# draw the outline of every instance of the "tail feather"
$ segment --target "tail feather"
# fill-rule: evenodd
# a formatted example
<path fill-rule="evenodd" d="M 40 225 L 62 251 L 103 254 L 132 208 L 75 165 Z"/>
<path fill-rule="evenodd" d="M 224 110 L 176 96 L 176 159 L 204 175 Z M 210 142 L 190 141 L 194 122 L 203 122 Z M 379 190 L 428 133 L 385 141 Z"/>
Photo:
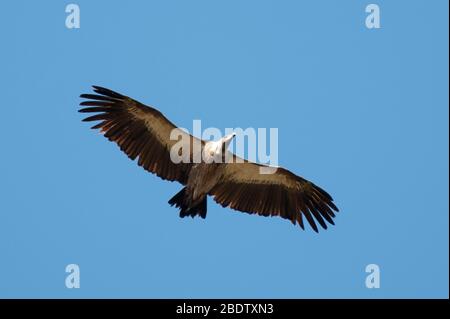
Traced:
<path fill-rule="evenodd" d="M 187 187 L 185 187 L 171 198 L 168 202 L 171 206 L 175 205 L 175 207 L 180 207 L 184 206 L 184 199 L 186 188 Z"/>
<path fill-rule="evenodd" d="M 172 197 L 168 202 L 172 206 L 180 208 L 180 217 L 183 218 L 187 216 L 191 216 L 192 218 L 198 215 L 203 218 L 205 218 L 207 213 L 207 200 L 206 196 L 197 204 L 191 207 L 191 201 L 186 195 L 186 187 Z"/>

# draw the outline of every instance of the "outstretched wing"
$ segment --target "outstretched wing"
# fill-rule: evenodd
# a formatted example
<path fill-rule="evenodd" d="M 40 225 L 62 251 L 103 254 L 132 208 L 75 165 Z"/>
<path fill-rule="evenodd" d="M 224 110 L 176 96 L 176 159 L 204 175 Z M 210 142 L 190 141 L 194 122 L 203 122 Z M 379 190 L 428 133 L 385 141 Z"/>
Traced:
<path fill-rule="evenodd" d="M 235 156 L 232 163 L 225 163 L 224 173 L 220 183 L 213 188 L 209 194 L 213 196 L 215 201 L 222 205 L 239 211 L 266 216 L 278 216 L 290 220 L 295 226 L 296 222 L 304 230 L 303 215 L 314 230 L 319 232 L 315 220 L 325 229 L 327 229 L 327 222 L 334 225 L 333 219 L 335 215 L 334 211 L 339 211 L 335 205 L 331 196 L 325 191 L 311 182 L 298 176 L 283 168 L 278 168 L 274 174 L 261 174 L 260 170 L 264 165 L 249 162 Z M 240 160 L 236 163 L 236 157 Z"/>
<path fill-rule="evenodd" d="M 91 128 L 100 130 L 106 138 L 118 144 L 119 148 L 133 160 L 138 158 L 138 164 L 148 171 L 166 180 L 176 181 L 186 185 L 191 163 L 175 163 L 171 160 L 170 153 L 171 147 L 180 140 L 188 142 L 181 147 L 192 152 L 192 146 L 194 142 L 203 142 L 179 129 L 165 117 L 162 113 L 131 98 L 120 94 L 108 89 L 93 85 L 96 94 L 83 94 L 79 96 L 88 100 L 80 103 L 83 108 L 78 111 L 84 113 L 99 113 L 83 119 L 83 121 L 102 121 Z M 171 140 L 170 135 L 173 130 L 178 130 L 179 140 Z"/>

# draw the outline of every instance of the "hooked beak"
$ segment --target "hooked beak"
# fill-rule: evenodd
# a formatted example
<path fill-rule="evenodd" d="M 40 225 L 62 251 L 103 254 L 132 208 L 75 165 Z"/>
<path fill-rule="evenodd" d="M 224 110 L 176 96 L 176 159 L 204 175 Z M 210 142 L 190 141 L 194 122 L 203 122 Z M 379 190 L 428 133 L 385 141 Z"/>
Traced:
<path fill-rule="evenodd" d="M 236 133 L 232 132 L 234 133 L 232 133 L 228 135 L 223 138 L 223 143 L 225 147 L 226 150 L 233 139 L 236 135 Z"/>
<path fill-rule="evenodd" d="M 237 134 L 233 132 L 233 133 L 230 134 L 224 137 L 224 141 L 226 142 L 230 142 L 236 135 Z"/>

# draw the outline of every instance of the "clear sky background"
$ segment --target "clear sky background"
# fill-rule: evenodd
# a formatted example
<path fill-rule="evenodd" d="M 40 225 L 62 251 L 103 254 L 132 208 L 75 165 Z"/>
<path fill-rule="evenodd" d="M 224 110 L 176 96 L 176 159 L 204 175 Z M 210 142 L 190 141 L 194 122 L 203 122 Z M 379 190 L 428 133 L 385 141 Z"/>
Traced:
<path fill-rule="evenodd" d="M 65 1 L 2 1 L 0 16 L 1 151 L 0 173 L 0 297 L 255 297 L 318 298 L 448 297 L 449 268 L 448 27 L 448 1 L 376 1 L 381 9 L 381 30 L 365 28 L 365 7 L 371 1 L 177 1 L 76 1 L 81 10 L 81 29 L 66 29 Z M 81 120 L 78 110 L 79 94 L 89 92 L 92 84 L 105 86 L 157 107 L 175 123 L 191 129 L 193 119 L 201 119 L 204 127 L 277 127 L 279 131 L 279 164 L 315 182 L 331 193 L 340 209 L 335 226 L 316 235 L 309 227 L 305 232 L 284 219 L 252 216 L 220 207 L 210 199 L 207 219 L 179 219 L 177 210 L 166 203 L 182 186 L 164 181 L 144 171 Z M 81 270 L 81 289 L 65 288 L 66 264 L 77 263 Z M 373 262 L 381 268 L 381 288 L 365 288 L 365 267 Z"/>

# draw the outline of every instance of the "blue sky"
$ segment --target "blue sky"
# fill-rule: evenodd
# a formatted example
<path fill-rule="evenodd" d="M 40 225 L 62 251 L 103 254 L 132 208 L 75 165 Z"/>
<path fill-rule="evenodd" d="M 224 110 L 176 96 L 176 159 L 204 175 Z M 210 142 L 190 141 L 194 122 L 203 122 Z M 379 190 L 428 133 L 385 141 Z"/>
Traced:
<path fill-rule="evenodd" d="M 65 1 L 4 1 L 0 15 L 2 111 L 0 173 L 0 297 L 118 297 L 135 298 L 210 297 L 341 298 L 448 298 L 449 267 L 448 30 L 448 1 L 376 1 L 381 10 L 381 28 L 369 30 L 365 26 L 367 1 L 180 1 L 76 1 L 81 10 L 81 29 L 66 29 Z M 131 162 L 119 149 L 84 124 L 77 112 L 80 93 L 88 93 L 92 84 L 105 86 L 157 107 L 176 124 L 190 128 L 194 119 L 201 119 L 203 127 L 277 127 L 279 131 L 279 164 L 315 182 L 331 193 L 342 212 L 336 217 L 336 226 L 316 234 L 309 229 L 304 232 L 283 219 L 252 216 L 222 208 L 210 199 L 207 219 L 179 219 L 177 210 L 166 203 L 180 188 L 179 184 L 161 181 Z M 381 268 L 381 288 L 365 288 L 365 266 L 373 262 Z M 78 263 L 81 273 L 80 289 L 65 288 L 65 266 Z"/>

